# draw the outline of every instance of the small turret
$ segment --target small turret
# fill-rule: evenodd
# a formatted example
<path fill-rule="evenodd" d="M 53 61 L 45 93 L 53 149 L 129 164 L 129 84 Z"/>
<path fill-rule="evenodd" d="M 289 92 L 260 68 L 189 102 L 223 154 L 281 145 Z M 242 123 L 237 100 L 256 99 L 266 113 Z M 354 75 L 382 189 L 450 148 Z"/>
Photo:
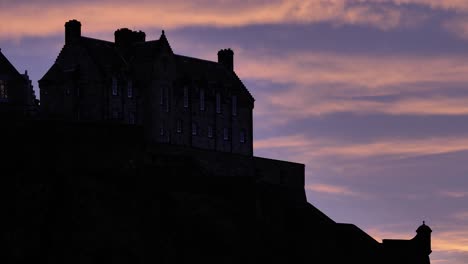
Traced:
<path fill-rule="evenodd" d="M 418 244 L 418 247 L 424 250 L 425 254 L 429 255 L 432 252 L 431 247 L 431 235 L 432 231 L 430 227 L 426 225 L 424 220 L 421 226 L 420 225 L 416 231 L 417 235 L 414 239 Z"/>
<path fill-rule="evenodd" d="M 65 23 L 65 44 L 71 44 L 79 40 L 81 36 L 81 23 L 77 20 L 73 19 L 75 20 L 71 20 Z"/>
<path fill-rule="evenodd" d="M 218 50 L 217 56 L 218 54 L 218 63 L 223 65 L 228 69 L 232 71 L 234 70 L 234 52 L 230 49 L 223 49 L 219 51 Z"/>

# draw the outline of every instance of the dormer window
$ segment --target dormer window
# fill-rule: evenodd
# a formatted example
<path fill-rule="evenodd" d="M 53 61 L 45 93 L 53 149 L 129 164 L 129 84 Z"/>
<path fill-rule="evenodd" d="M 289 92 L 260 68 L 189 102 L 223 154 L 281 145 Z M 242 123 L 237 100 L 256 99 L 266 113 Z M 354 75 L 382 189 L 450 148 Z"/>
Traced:
<path fill-rule="evenodd" d="M 0 100 L 7 100 L 8 98 L 8 92 L 6 84 L 6 81 L 2 80 L 0 80 Z"/>
<path fill-rule="evenodd" d="M 127 96 L 128 98 L 132 98 L 133 96 L 133 83 L 130 79 L 127 84 Z"/>
<path fill-rule="evenodd" d="M 112 94 L 113 96 L 117 96 L 118 94 L 118 83 L 116 78 L 114 76 L 112 79 Z"/>

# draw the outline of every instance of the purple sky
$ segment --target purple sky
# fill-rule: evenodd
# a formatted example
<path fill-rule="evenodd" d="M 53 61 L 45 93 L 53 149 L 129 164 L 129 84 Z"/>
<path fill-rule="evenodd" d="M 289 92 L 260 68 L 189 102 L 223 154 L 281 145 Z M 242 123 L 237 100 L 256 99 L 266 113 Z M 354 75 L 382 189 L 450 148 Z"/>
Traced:
<path fill-rule="evenodd" d="M 158 39 L 163 28 L 174 51 L 179 54 L 215 60 L 218 49 L 231 47 L 235 52 L 235 69 L 255 98 L 254 121 L 255 155 L 306 163 L 306 187 L 308 200 L 336 221 L 356 224 L 379 241 L 383 238 L 411 239 L 423 219 L 433 230 L 433 244 L 432 263 L 464 264 L 468 262 L 468 1 L 458 0 L 328 0 L 210 1 L 206 0 L 138 1 L 55 1 L 0 0 L 0 49 L 20 71 L 28 70 L 37 92 L 37 81 L 53 63 L 64 42 L 64 22 L 74 18 L 82 21 L 82 35 L 111 40 L 115 29 L 122 27 L 145 31 L 148 39 Z"/>

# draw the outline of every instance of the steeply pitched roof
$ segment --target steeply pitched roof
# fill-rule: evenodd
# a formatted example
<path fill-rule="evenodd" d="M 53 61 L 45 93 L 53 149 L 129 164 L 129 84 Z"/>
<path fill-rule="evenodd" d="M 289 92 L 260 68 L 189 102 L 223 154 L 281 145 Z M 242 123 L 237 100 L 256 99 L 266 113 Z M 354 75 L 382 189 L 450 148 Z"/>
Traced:
<path fill-rule="evenodd" d="M 221 82 L 229 79 L 235 83 L 238 83 L 243 90 L 245 91 L 252 101 L 254 101 L 253 97 L 245 86 L 236 74 L 217 62 L 210 61 L 174 54 L 176 63 L 177 70 L 177 74 L 183 77 L 188 77 L 194 79 L 202 79 L 204 78 Z"/>
<path fill-rule="evenodd" d="M 21 75 L 17 70 L 6 57 L 1 51 L 1 48 L 0 50 L 0 74 L 2 74 L 2 73 L 11 75 L 12 74 L 17 76 L 15 77 L 20 77 Z"/>
<path fill-rule="evenodd" d="M 100 70 L 104 73 L 106 73 L 105 69 L 107 65 L 122 66 L 127 64 L 124 57 L 118 52 L 113 42 L 111 42 L 85 37 L 81 37 L 80 43 L 89 53 L 90 56 Z"/>

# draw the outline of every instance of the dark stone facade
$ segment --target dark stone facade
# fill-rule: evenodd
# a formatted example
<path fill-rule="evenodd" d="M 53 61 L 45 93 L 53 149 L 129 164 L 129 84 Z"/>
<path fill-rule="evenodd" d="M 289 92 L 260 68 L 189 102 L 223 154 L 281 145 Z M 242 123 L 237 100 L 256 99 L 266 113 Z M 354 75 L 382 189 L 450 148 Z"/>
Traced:
<path fill-rule="evenodd" d="M 252 156 L 252 113 L 254 100 L 233 71 L 234 54 L 230 49 L 218 52 L 218 63 L 173 54 L 164 33 L 155 41 L 145 41 L 145 33 L 122 29 L 115 31 L 115 43 L 82 37 L 80 22 L 73 20 L 66 23 L 66 42 L 55 63 L 40 81 L 42 118 L 31 120 L 23 118 L 27 103 L 18 103 L 15 111 L 4 112 L 8 118 L 1 118 L 0 138 L 4 139 L 0 153 L 4 183 L 0 187 L 5 198 L 0 202 L 4 212 L 5 230 L 1 233 L 6 250 L 2 260 L 6 263 L 298 263 L 334 263 L 430 264 L 431 229 L 423 223 L 417 230 L 417 234 L 412 240 L 385 240 L 381 244 L 354 225 L 335 222 L 307 201 L 304 186 L 304 165 L 295 163 Z M 0 77 L 5 76 L 8 92 L 15 82 L 28 91 L 32 86 L 0 55 Z M 8 93 L 9 102 L 17 102 L 15 95 Z M 245 132 L 241 141 L 240 130 Z"/>
<path fill-rule="evenodd" d="M 26 70 L 25 74 L 20 74 L 4 55 L 0 48 L 0 116 L 2 119 L 13 118 L 33 118 L 37 115 L 39 102 L 36 99 L 31 81 Z"/>
<path fill-rule="evenodd" d="M 42 113 L 44 118 L 51 119 L 112 122 L 116 123 L 144 125 L 146 131 L 145 135 L 148 141 L 248 155 L 253 155 L 252 128 L 252 112 L 255 100 L 233 70 L 234 53 L 230 49 L 218 51 L 219 63 L 174 54 L 164 33 L 158 40 L 148 41 L 144 32 L 136 32 L 125 28 L 115 31 L 115 43 L 81 36 L 81 23 L 75 20 L 65 23 L 65 44 L 52 67 L 39 82 L 41 93 Z"/>

